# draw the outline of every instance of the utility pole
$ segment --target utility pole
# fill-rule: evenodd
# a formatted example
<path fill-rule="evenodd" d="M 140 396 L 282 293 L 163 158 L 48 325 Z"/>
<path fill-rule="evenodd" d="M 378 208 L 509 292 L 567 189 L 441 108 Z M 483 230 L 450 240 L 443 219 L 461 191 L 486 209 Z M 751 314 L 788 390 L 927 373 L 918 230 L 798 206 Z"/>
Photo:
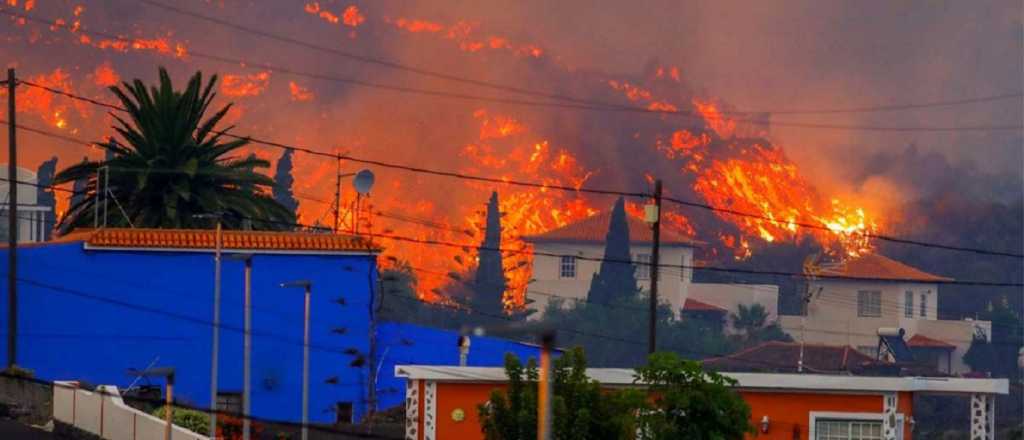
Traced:
<path fill-rule="evenodd" d="M 653 212 L 649 209 L 645 214 L 648 218 L 646 219 L 651 222 L 653 231 L 652 250 L 650 265 L 650 278 L 651 282 L 649 312 L 649 336 L 648 353 L 651 354 L 656 351 L 656 321 L 658 302 L 659 264 L 660 258 L 660 214 L 662 202 L 662 182 L 659 178 L 655 183 L 654 201 Z"/>
<path fill-rule="evenodd" d="M 9 264 L 8 273 L 8 336 L 7 347 L 8 368 L 12 368 L 16 365 L 17 325 L 17 244 L 18 238 L 17 205 L 17 179 L 16 111 L 15 96 L 16 84 L 15 69 L 9 67 L 7 76 L 9 145 L 8 182 L 8 259 Z"/>
<path fill-rule="evenodd" d="M 340 158 L 336 158 L 336 189 L 334 199 L 334 222 L 333 233 L 338 233 L 340 226 L 340 210 L 341 180 L 342 176 L 341 169 L 341 162 Z"/>

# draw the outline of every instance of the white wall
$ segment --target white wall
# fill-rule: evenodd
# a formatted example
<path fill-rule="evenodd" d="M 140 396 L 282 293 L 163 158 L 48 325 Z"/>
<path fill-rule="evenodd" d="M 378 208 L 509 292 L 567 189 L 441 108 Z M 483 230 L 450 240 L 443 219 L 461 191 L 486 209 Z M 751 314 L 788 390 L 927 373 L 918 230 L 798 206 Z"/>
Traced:
<path fill-rule="evenodd" d="M 44 236 L 44 215 L 50 208 L 37 205 L 37 187 L 19 182 L 16 186 L 18 194 L 18 242 L 22 243 L 42 241 Z M 3 215 L 1 220 L 0 229 L 6 231 L 8 227 L 6 213 L 8 209 L 8 204 L 10 183 L 6 180 L 0 180 L 0 211 Z M 18 167 L 17 172 L 17 180 L 24 182 L 37 183 L 36 174 L 29 170 Z M 7 179 L 8 173 L 6 164 L 2 164 L 0 170 L 0 178 Z"/>
<path fill-rule="evenodd" d="M 124 404 L 116 387 L 112 386 L 100 386 L 94 391 L 79 389 L 76 382 L 55 382 L 54 388 L 53 415 L 55 420 L 69 424 L 107 440 L 140 440 L 163 439 L 166 425 L 163 419 L 152 416 Z M 209 438 L 177 426 L 172 426 L 172 440 L 209 440 Z"/>
<path fill-rule="evenodd" d="M 856 281 L 828 281 L 818 281 L 810 283 L 810 291 L 812 297 L 808 305 L 808 316 L 826 319 L 846 319 L 858 317 L 858 291 L 881 291 L 881 317 L 888 326 L 899 326 L 900 321 L 906 319 L 922 319 L 933 320 L 937 319 L 938 288 L 936 284 L 912 283 L 861 282 Z M 905 316 L 905 292 L 912 292 L 912 314 L 909 318 Z M 926 316 L 921 317 L 920 308 L 922 294 L 926 299 Z"/>
<path fill-rule="evenodd" d="M 592 260 L 603 258 L 604 245 L 597 243 L 534 243 L 535 256 L 533 263 L 532 283 L 528 287 L 527 298 L 535 301 L 529 306 L 539 311 L 531 316 L 538 319 L 553 297 L 562 297 L 565 307 L 579 301 L 585 301 L 593 275 L 599 271 L 601 262 Z M 659 274 L 659 296 L 662 302 L 674 305 L 681 304 L 685 299 L 692 275 L 692 269 L 667 268 L 663 266 Z M 693 248 L 681 246 L 662 246 L 660 254 L 660 265 L 693 266 Z M 540 254 L 571 255 L 590 259 L 576 258 L 576 276 L 572 278 L 560 278 L 560 257 Z M 638 277 L 638 287 L 645 292 L 650 289 L 650 280 L 646 277 L 650 266 L 643 266 L 644 277 Z M 632 258 L 639 254 L 651 255 L 650 245 L 636 245 L 631 247 Z"/>

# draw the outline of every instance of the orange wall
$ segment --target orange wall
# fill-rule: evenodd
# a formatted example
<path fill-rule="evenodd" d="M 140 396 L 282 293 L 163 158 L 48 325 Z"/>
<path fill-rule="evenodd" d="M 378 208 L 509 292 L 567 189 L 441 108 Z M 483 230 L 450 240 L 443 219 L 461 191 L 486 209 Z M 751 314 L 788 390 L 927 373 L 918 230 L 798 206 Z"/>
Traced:
<path fill-rule="evenodd" d="M 751 420 L 758 427 L 763 416 L 767 415 L 770 420 L 769 433 L 759 433 L 749 438 L 789 440 L 794 439 L 794 428 L 799 429 L 799 440 L 808 439 L 809 412 L 814 411 L 861 412 L 881 413 L 883 404 L 881 395 L 829 394 L 742 391 L 741 395 L 751 408 Z M 474 440 L 483 439 L 480 429 L 477 406 L 487 400 L 493 389 L 504 389 L 504 385 L 492 384 L 439 383 L 437 387 L 437 438 Z M 905 420 L 909 420 L 912 415 L 912 393 L 899 393 L 898 411 L 905 415 Z M 460 422 L 453 421 L 452 414 L 457 409 L 461 409 L 466 417 Z M 908 426 L 904 434 L 904 439 L 911 440 L 911 433 Z"/>

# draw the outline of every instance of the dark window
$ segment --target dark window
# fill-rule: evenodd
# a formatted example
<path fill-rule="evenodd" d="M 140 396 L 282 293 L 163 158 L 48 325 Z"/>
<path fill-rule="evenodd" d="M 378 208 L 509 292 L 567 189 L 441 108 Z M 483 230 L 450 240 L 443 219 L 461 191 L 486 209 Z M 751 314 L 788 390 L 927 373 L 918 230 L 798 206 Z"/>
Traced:
<path fill-rule="evenodd" d="M 336 417 L 336 422 L 339 423 L 349 424 L 352 423 L 353 415 L 353 406 L 351 402 L 338 402 L 335 407 Z"/>
<path fill-rule="evenodd" d="M 242 394 L 235 392 L 219 392 L 217 395 L 217 410 L 220 411 L 233 414 L 242 414 Z"/>
<path fill-rule="evenodd" d="M 576 278 L 576 256 L 561 256 L 560 261 L 560 266 L 559 270 L 560 278 Z"/>

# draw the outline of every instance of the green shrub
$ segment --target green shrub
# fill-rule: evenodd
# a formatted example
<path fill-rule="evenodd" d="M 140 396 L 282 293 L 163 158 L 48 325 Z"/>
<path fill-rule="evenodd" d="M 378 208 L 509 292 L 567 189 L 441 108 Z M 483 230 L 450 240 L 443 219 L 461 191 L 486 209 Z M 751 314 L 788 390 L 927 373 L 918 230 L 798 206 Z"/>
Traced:
<path fill-rule="evenodd" d="M 195 410 L 179 408 L 174 408 L 172 414 L 172 420 L 173 424 L 202 435 L 207 435 L 210 421 L 209 415 L 203 412 Z M 165 405 L 151 411 L 151 415 L 163 419 L 165 416 Z"/>

